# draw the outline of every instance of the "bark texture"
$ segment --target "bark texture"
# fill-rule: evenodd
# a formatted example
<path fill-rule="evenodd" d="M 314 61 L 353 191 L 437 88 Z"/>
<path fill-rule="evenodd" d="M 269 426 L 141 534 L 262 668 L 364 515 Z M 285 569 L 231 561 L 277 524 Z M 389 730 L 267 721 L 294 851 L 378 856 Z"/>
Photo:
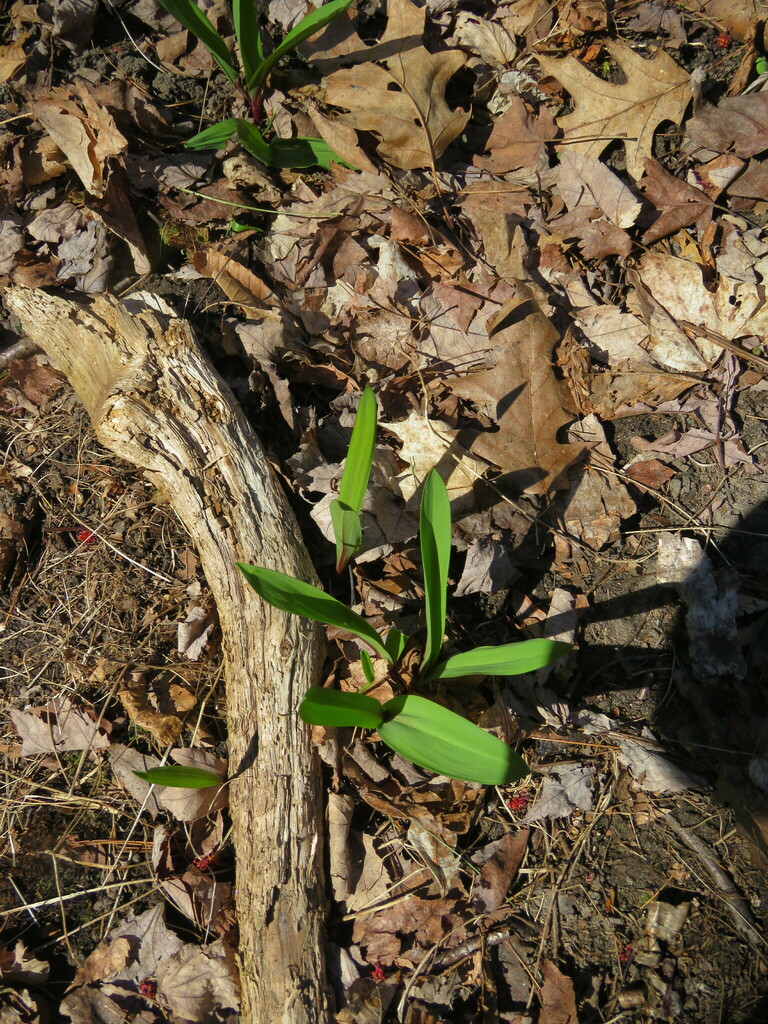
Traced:
<path fill-rule="evenodd" d="M 322 940 L 323 911 L 322 824 L 319 766 L 296 710 L 303 691 L 317 682 L 324 646 L 319 628 L 266 606 L 247 585 L 235 562 L 252 562 L 312 581 L 315 577 L 293 515 L 269 467 L 261 445 L 226 384 L 213 369 L 185 321 L 147 307 L 153 297 L 139 296 L 121 302 L 105 296 L 79 302 L 34 290 L 12 288 L 5 301 L 27 332 L 65 373 L 87 409 L 100 440 L 122 458 L 145 470 L 149 478 L 166 494 L 194 542 L 218 608 L 224 639 L 231 774 L 242 772 L 231 784 L 230 797 L 237 865 L 237 905 L 241 938 L 242 1019 L 247 1024 L 308 1024 L 328 1019 Z"/>

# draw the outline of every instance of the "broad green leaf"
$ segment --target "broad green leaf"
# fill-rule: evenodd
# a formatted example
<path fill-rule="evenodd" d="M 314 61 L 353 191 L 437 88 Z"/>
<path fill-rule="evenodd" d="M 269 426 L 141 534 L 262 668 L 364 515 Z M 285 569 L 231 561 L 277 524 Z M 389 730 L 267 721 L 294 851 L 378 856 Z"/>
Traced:
<path fill-rule="evenodd" d="M 379 727 L 384 717 L 381 703 L 370 697 L 358 693 L 346 692 L 320 687 L 313 687 L 305 694 L 299 709 L 299 714 L 303 721 L 315 725 L 342 727 L 351 726 L 374 729 Z"/>
<path fill-rule="evenodd" d="M 246 150 L 258 160 L 268 166 L 274 166 L 271 146 L 265 141 L 261 132 L 254 124 L 243 119 L 236 119 L 236 133 L 239 141 Z"/>
<path fill-rule="evenodd" d="M 360 513 L 370 477 L 375 443 L 377 423 L 377 404 L 373 391 L 366 386 L 361 395 L 339 489 L 339 498 L 331 503 L 330 510 L 336 546 L 337 561 L 336 572 L 341 572 L 359 547 L 362 539 Z"/>
<path fill-rule="evenodd" d="M 397 663 L 403 655 L 410 638 L 396 627 L 392 627 L 389 631 L 384 642 L 386 648 L 390 654 L 393 663 Z"/>
<path fill-rule="evenodd" d="M 342 503 L 339 499 L 334 499 L 329 506 L 333 531 L 336 544 L 336 572 L 341 573 L 360 546 L 362 539 L 362 530 L 360 516 L 358 512 Z"/>
<path fill-rule="evenodd" d="M 207 48 L 216 62 L 234 85 L 238 80 L 238 74 L 227 46 L 210 21 L 193 0 L 159 0 L 163 7 L 185 28 L 198 38 Z"/>
<path fill-rule="evenodd" d="M 447 582 L 451 543 L 450 503 L 445 485 L 434 467 L 428 475 L 423 488 L 420 511 L 420 542 L 424 580 L 427 638 L 420 672 L 427 674 L 437 660 L 442 646 L 445 627 Z"/>
<path fill-rule="evenodd" d="M 265 601 L 283 611 L 304 617 L 345 630 L 359 637 L 367 643 L 382 657 L 391 662 L 391 658 L 379 634 L 360 616 L 332 596 L 305 582 L 273 570 L 237 563 L 250 585 Z"/>
<path fill-rule="evenodd" d="M 373 459 L 377 426 L 377 404 L 375 395 L 371 388 L 366 386 L 362 393 L 358 407 L 339 489 L 339 498 L 341 502 L 359 513 L 367 490 Z"/>
<path fill-rule="evenodd" d="M 368 686 L 372 685 L 375 681 L 375 672 L 371 657 L 367 651 L 361 650 L 360 655 L 363 672 Z"/>
<path fill-rule="evenodd" d="M 297 169 L 315 166 L 328 170 L 334 162 L 347 168 L 356 169 L 345 161 L 322 139 L 309 137 L 305 138 L 298 137 L 289 139 L 281 138 L 275 138 L 269 145 L 271 166 L 282 168 Z"/>
<path fill-rule="evenodd" d="M 517 675 L 537 670 L 559 659 L 572 649 L 570 644 L 547 639 L 532 639 L 504 645 L 479 647 L 464 653 L 457 654 L 436 665 L 429 675 L 429 680 L 457 678 L 474 675 L 489 675 L 508 676 Z"/>
<path fill-rule="evenodd" d="M 232 0 L 232 15 L 235 34 L 238 43 L 244 78 L 246 83 L 255 76 L 264 58 L 259 27 L 255 12 L 254 0 Z"/>
<path fill-rule="evenodd" d="M 276 48 L 258 67 L 250 78 L 246 77 L 246 88 L 249 94 L 253 94 L 258 86 L 264 82 L 275 64 L 286 54 L 297 48 L 300 44 L 327 25 L 336 17 L 350 6 L 353 0 L 333 0 L 306 15 L 284 38 Z"/>
<path fill-rule="evenodd" d="M 442 775 L 487 785 L 501 785 L 520 779 L 529 774 L 529 768 L 514 750 L 492 735 L 467 720 L 436 703 L 416 695 L 407 695 L 394 698 L 383 705 L 385 720 L 378 728 L 379 737 L 398 753 L 420 766 Z"/>
<path fill-rule="evenodd" d="M 198 151 L 210 149 L 222 149 L 232 136 L 236 133 L 239 119 L 231 118 L 215 123 L 186 141 L 185 147 L 194 151 Z"/>
<path fill-rule="evenodd" d="M 136 776 L 152 784 L 176 788 L 201 789 L 221 785 L 224 781 L 218 774 L 212 771 L 200 768 L 179 766 L 162 766 L 143 771 L 133 771 Z"/>

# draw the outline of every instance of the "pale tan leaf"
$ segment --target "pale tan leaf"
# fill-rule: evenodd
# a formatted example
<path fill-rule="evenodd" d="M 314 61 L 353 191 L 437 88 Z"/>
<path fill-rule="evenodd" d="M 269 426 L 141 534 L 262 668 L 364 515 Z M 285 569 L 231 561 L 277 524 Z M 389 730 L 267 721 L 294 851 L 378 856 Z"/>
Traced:
<path fill-rule="evenodd" d="M 86 87 L 82 85 L 74 89 L 60 86 L 28 104 L 29 109 L 67 158 L 87 191 L 96 196 L 102 196 L 106 183 L 106 160 L 124 154 L 128 147 L 127 140 L 119 131 L 111 113 L 88 94 Z"/>
<path fill-rule="evenodd" d="M 24 49 L 20 42 L 0 46 L 0 83 L 8 82 L 25 63 L 27 59 Z"/>
<path fill-rule="evenodd" d="M 22 741 L 22 756 L 45 753 L 106 748 L 110 745 L 108 737 L 99 731 L 99 723 L 96 717 L 75 709 L 68 698 L 56 698 L 44 707 L 24 713 L 11 708 L 10 715 Z"/>
<path fill-rule="evenodd" d="M 431 54 L 422 46 L 414 45 L 414 39 L 423 36 L 426 9 L 417 9 L 407 0 L 393 0 L 389 5 L 389 20 L 381 45 L 388 44 L 382 66 L 370 62 L 354 68 L 337 71 L 326 80 L 325 102 L 350 111 L 340 119 L 357 129 L 373 131 L 382 138 L 378 148 L 380 156 L 395 166 L 408 169 L 433 166 L 448 146 L 463 130 L 469 118 L 469 113 L 451 110 L 446 101 L 445 90 L 450 79 L 465 63 L 464 54 L 457 50 Z"/>
<path fill-rule="evenodd" d="M 456 40 L 470 51 L 476 54 L 490 67 L 503 68 L 511 64 L 518 54 L 518 48 L 512 34 L 506 30 L 501 22 L 488 20 L 466 12 L 459 12 L 456 18 Z"/>
<path fill-rule="evenodd" d="M 475 482 L 488 467 L 467 453 L 455 440 L 455 431 L 447 430 L 443 425 L 428 420 L 419 410 L 412 410 L 404 420 L 390 423 L 382 422 L 380 427 L 401 441 L 400 458 L 408 464 L 407 469 L 393 479 L 393 484 L 398 487 L 408 507 L 416 506 L 420 486 L 432 468 L 437 466 L 446 485 L 454 514 L 472 504 L 471 492 Z"/>
<path fill-rule="evenodd" d="M 659 122 L 667 120 L 680 124 L 691 96 L 690 75 L 663 51 L 659 49 L 650 61 L 642 57 L 621 39 L 604 43 L 615 61 L 619 64 L 627 79 L 623 84 L 610 83 L 599 77 L 573 56 L 560 59 L 543 56 L 538 57 L 543 71 L 560 81 L 574 99 L 573 112 L 557 119 L 565 137 L 558 149 L 572 151 L 596 158 L 615 140 L 623 140 L 626 148 L 627 170 L 636 180 L 642 175 L 644 159 L 652 155 L 653 137 Z"/>
<path fill-rule="evenodd" d="M 229 300 L 243 306 L 263 308 L 267 306 L 275 306 L 277 302 L 270 287 L 249 269 L 230 257 L 214 249 L 198 250 L 194 255 L 193 261 L 195 269 L 200 273 L 214 280 Z"/>
<path fill-rule="evenodd" d="M 571 210 L 578 206 L 596 207 L 601 210 L 610 223 L 620 228 L 627 228 L 633 225 L 642 207 L 627 186 L 601 162 L 584 154 L 567 150 L 561 154 L 557 177 L 557 183 L 562 199 Z"/>
<path fill-rule="evenodd" d="M 240 990 L 237 971 L 233 954 L 220 939 L 203 948 L 188 944 L 158 967 L 157 978 L 158 983 L 157 998 L 161 1006 L 180 1024 L 197 1024 L 202 1020 L 212 1019 L 216 1010 L 226 1009 L 235 1010 L 239 1008 Z"/>

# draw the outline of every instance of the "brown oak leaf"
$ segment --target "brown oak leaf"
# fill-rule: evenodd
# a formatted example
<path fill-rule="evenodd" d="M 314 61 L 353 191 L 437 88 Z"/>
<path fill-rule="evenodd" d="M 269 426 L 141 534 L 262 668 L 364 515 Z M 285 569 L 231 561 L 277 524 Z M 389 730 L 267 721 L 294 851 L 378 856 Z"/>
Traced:
<path fill-rule="evenodd" d="M 377 49 L 388 54 L 379 65 L 369 62 L 353 68 L 338 70 L 326 80 L 325 99 L 329 104 L 347 109 L 339 119 L 359 130 L 373 131 L 382 138 L 377 151 L 390 164 L 405 169 L 432 167 L 448 146 L 463 130 L 470 116 L 462 110 L 451 110 L 446 101 L 445 90 L 450 79 L 465 64 L 465 55 L 457 50 L 429 53 L 420 43 L 424 30 L 426 9 L 417 9 L 407 0 L 392 0 L 388 5 L 388 26 Z"/>
<path fill-rule="evenodd" d="M 558 431 L 574 418 L 567 410 L 572 404 L 567 385 L 556 377 L 553 365 L 553 353 L 560 336 L 526 285 L 519 283 L 514 297 L 505 303 L 494 322 L 489 335 L 496 361 L 495 366 L 457 381 L 452 385 L 455 393 L 476 403 L 478 409 L 498 425 L 497 432 L 461 432 L 461 441 L 472 453 L 498 466 L 516 489 L 530 493 L 543 494 L 568 486 L 567 469 L 580 457 L 582 445 L 562 444 L 557 439 Z"/>
<path fill-rule="evenodd" d="M 559 59 L 543 56 L 537 57 L 544 73 L 559 80 L 573 98 L 574 110 L 557 120 L 565 136 L 560 147 L 598 158 L 614 139 L 625 142 L 627 171 L 637 180 L 642 174 L 644 157 L 651 155 L 654 134 L 659 123 L 665 119 L 680 124 L 691 96 L 690 77 L 670 56 L 659 49 L 650 61 L 639 55 L 626 42 L 615 40 L 603 44 L 626 75 L 626 82 L 619 84 L 602 79 L 572 55 Z"/>

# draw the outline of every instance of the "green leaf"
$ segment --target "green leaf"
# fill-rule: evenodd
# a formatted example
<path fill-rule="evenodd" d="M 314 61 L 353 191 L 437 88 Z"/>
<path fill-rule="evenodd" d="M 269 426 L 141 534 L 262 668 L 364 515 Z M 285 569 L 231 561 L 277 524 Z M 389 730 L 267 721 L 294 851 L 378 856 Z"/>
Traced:
<path fill-rule="evenodd" d="M 221 785 L 223 781 L 220 775 L 212 771 L 200 768 L 179 766 L 161 766 L 144 771 L 133 771 L 136 776 L 152 784 L 176 788 L 201 789 Z"/>
<path fill-rule="evenodd" d="M 232 13 L 235 36 L 238 42 L 244 77 L 246 82 L 255 76 L 264 59 L 260 30 L 255 12 L 254 0 L 232 0 Z"/>
<path fill-rule="evenodd" d="M 360 546 L 362 539 L 362 528 L 359 513 L 345 505 L 338 499 L 334 499 L 330 505 L 330 512 L 333 531 L 336 544 L 336 572 L 341 573 Z"/>
<path fill-rule="evenodd" d="M 296 48 L 304 41 L 323 28 L 350 6 L 353 0 L 333 0 L 306 15 L 285 37 L 272 53 L 265 59 L 261 63 L 251 76 L 246 78 L 246 88 L 250 96 L 266 80 L 272 68 L 283 56 Z"/>
<path fill-rule="evenodd" d="M 392 627 L 389 631 L 384 642 L 385 647 L 390 654 L 393 663 L 397 663 L 403 655 L 410 638 L 396 627 Z"/>
<path fill-rule="evenodd" d="M 248 152 L 258 160 L 268 166 L 274 166 L 271 146 L 266 143 L 260 130 L 253 124 L 243 119 L 236 119 L 236 133 L 239 141 Z"/>
<path fill-rule="evenodd" d="M 299 714 L 303 721 L 315 725 L 342 727 L 349 726 L 377 729 L 385 718 L 381 704 L 373 698 L 358 693 L 346 692 L 320 687 L 313 687 L 305 694 L 299 709 Z"/>
<path fill-rule="evenodd" d="M 359 513 L 367 490 L 372 465 L 377 429 L 377 404 L 375 394 L 367 385 L 362 392 L 352 432 L 339 490 L 339 500 Z"/>
<path fill-rule="evenodd" d="M 193 0 L 159 0 L 163 7 L 185 28 L 198 38 L 209 51 L 216 62 L 234 85 L 239 77 L 230 53 L 224 41 L 205 14 L 201 11 Z"/>
<path fill-rule="evenodd" d="M 474 675 L 491 675 L 508 676 L 517 675 L 537 670 L 559 659 L 572 649 L 570 644 L 547 639 L 533 639 L 504 645 L 479 647 L 464 653 L 457 654 L 436 665 L 429 675 L 429 680 L 458 678 Z"/>
<path fill-rule="evenodd" d="M 445 627 L 447 582 L 451 543 L 450 503 L 445 485 L 434 467 L 428 475 L 423 488 L 420 511 L 420 542 L 424 580 L 427 639 L 420 672 L 427 674 L 437 660 L 442 646 Z"/>
<path fill-rule="evenodd" d="M 357 169 L 345 161 L 321 138 L 298 137 L 289 139 L 276 138 L 269 144 L 271 165 L 280 168 L 289 168 L 297 169 L 316 166 L 328 170 L 334 162 L 350 169 Z"/>
<path fill-rule="evenodd" d="M 250 585 L 265 601 L 283 611 L 301 616 L 345 630 L 359 637 L 367 643 L 381 656 L 390 661 L 390 656 L 377 632 L 363 618 L 333 597 L 312 585 L 279 572 L 242 563 L 237 563 Z"/>
<path fill-rule="evenodd" d="M 236 133 L 239 119 L 231 118 L 216 123 L 208 127 L 185 142 L 185 147 L 194 151 L 199 151 L 209 149 L 222 149 L 232 136 Z"/>
<path fill-rule="evenodd" d="M 330 510 L 336 546 L 337 560 L 337 572 L 341 572 L 360 545 L 362 538 L 360 514 L 371 472 L 377 428 L 377 403 L 373 391 L 366 386 L 361 395 L 339 489 L 339 498 L 331 503 Z"/>
<path fill-rule="evenodd" d="M 371 658 L 368 652 L 364 650 L 361 650 L 360 654 L 362 670 L 368 685 L 369 686 L 375 682 L 375 672 Z"/>
<path fill-rule="evenodd" d="M 487 785 L 501 785 L 520 779 L 529 774 L 529 768 L 514 750 L 492 735 L 467 720 L 430 700 L 414 695 L 395 697 L 383 706 L 385 721 L 377 727 L 380 738 L 398 753 L 420 766 L 442 775 Z"/>

